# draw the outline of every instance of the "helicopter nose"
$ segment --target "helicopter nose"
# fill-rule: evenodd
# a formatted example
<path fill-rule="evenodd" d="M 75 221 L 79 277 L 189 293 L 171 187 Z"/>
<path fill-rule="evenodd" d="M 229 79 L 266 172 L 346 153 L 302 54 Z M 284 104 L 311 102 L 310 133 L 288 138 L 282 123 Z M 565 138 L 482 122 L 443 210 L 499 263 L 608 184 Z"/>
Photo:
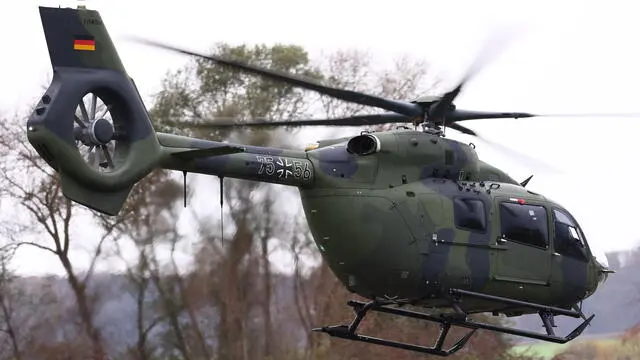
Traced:
<path fill-rule="evenodd" d="M 598 277 L 598 287 L 602 286 L 606 281 L 608 277 L 608 274 L 602 266 L 600 266 Z"/>
<path fill-rule="evenodd" d="M 607 279 L 609 274 L 615 271 L 610 270 L 608 260 L 604 251 L 593 244 L 591 247 L 592 256 L 595 261 L 595 263 L 597 274 L 597 278 L 598 286 L 601 286 Z"/>
<path fill-rule="evenodd" d="M 596 261 L 598 274 L 597 276 L 598 280 L 598 282 L 597 286 L 599 287 L 603 285 L 605 283 L 608 278 L 609 274 L 614 273 L 615 273 L 615 271 L 610 269 L 606 265 L 601 263 L 598 261 Z"/>

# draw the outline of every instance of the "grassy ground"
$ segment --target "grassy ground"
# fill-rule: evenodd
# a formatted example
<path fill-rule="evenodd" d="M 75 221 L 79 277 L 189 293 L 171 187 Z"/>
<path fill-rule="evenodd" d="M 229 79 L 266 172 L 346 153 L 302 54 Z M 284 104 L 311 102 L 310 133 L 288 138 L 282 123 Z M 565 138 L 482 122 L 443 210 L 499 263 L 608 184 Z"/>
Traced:
<path fill-rule="evenodd" d="M 538 356 L 544 359 L 551 359 L 555 355 L 561 351 L 569 345 L 565 344 L 544 343 L 535 343 L 523 345 L 516 346 L 511 350 L 515 353 L 520 354 L 525 354 Z"/>
<path fill-rule="evenodd" d="M 588 343 L 596 346 L 596 348 L 603 350 L 610 350 L 617 346 L 620 346 L 620 341 L 618 337 L 611 337 L 609 338 L 576 339 L 567 344 L 558 344 L 546 342 L 538 342 L 516 346 L 511 350 L 515 353 L 520 354 L 527 354 L 541 357 L 546 360 L 550 359 L 557 354 L 571 345 L 575 346 L 575 345 Z"/>

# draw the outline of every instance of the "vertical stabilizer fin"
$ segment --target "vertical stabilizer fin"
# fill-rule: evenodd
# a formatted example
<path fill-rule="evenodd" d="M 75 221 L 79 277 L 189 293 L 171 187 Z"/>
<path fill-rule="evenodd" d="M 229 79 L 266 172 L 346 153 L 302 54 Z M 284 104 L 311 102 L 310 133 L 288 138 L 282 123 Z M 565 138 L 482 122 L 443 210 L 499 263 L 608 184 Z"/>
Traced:
<path fill-rule="evenodd" d="M 120 58 L 98 11 L 83 9 L 61 8 L 39 7 L 40 15 L 53 69 L 61 67 L 103 69 L 114 70 L 125 74 L 126 72 Z"/>

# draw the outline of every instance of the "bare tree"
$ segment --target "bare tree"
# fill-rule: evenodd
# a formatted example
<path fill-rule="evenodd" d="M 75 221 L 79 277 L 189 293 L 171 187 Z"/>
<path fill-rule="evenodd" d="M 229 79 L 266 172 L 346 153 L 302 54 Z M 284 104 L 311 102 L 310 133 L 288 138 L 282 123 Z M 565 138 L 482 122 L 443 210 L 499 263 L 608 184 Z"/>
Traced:
<path fill-rule="evenodd" d="M 178 232 L 176 225 L 178 219 L 177 200 L 182 198 L 183 188 L 172 177 L 168 171 L 156 170 L 136 184 L 123 209 L 118 217 L 99 216 L 99 223 L 106 229 L 114 229 L 119 235 L 115 242 L 116 252 L 125 264 L 127 280 L 136 304 L 136 325 L 137 339 L 134 346 L 128 351 L 131 357 L 138 360 L 148 360 L 159 354 L 159 348 L 152 337 L 153 332 L 161 324 L 167 324 L 175 340 L 174 345 L 184 359 L 189 359 L 196 355 L 200 358 L 208 358 L 208 353 L 202 339 L 197 346 L 199 352 L 191 349 L 185 336 L 183 327 L 180 323 L 180 315 L 186 310 L 192 323 L 197 325 L 194 314 L 187 305 L 184 278 L 180 275 L 175 259 L 175 248 L 182 238 Z M 158 259 L 159 248 L 169 247 L 169 264 L 164 263 Z M 127 259 L 122 249 L 127 244 L 133 246 L 137 255 L 134 259 Z"/>
<path fill-rule="evenodd" d="M 0 195 L 17 203 L 19 211 L 26 212 L 27 216 L 21 219 L 19 213 L 12 222 L 12 226 L 20 227 L 22 231 L 12 235 L 12 245 L 14 249 L 26 245 L 40 249 L 56 257 L 64 269 L 68 283 L 73 292 L 76 301 L 77 311 L 85 333 L 91 344 L 93 359 L 106 359 L 106 354 L 101 335 L 94 322 L 95 299 L 86 289 L 101 253 L 103 244 L 111 235 L 111 230 L 105 231 L 95 246 L 88 269 L 82 277 L 74 267 L 70 256 L 71 240 L 74 226 L 82 226 L 81 221 L 73 221 L 87 211 L 73 205 L 62 193 L 58 174 L 44 162 L 26 140 L 21 123 L 25 121 L 18 116 L 12 120 L 3 122 L 0 126 L 2 133 L 0 140 L 0 152 L 5 156 L 0 166 L 0 179 L 2 183 Z"/>
<path fill-rule="evenodd" d="M 8 269 L 8 263 L 11 256 L 9 251 L 6 249 L 0 252 L 0 306 L 1 314 L 0 331 L 2 335 L 0 342 L 0 359 L 6 359 L 13 358 L 16 360 L 23 360 L 23 350 L 22 346 L 23 340 L 19 338 L 20 336 L 17 323 L 15 318 L 16 314 L 14 307 L 15 293 L 16 290 L 14 274 Z"/>
<path fill-rule="evenodd" d="M 263 218 L 264 211 L 274 212 L 268 208 L 254 206 L 257 199 L 269 199 L 273 186 L 237 180 L 225 180 L 224 200 L 228 205 L 225 218 L 234 232 L 225 236 L 224 240 L 210 232 L 211 227 L 208 219 L 200 217 L 203 236 L 198 252 L 196 272 L 205 272 L 208 276 L 194 277 L 201 280 L 209 278 L 208 283 L 201 286 L 211 301 L 207 305 L 214 305 L 219 315 L 218 343 L 217 356 L 222 359 L 241 359 L 273 356 L 276 350 L 270 337 L 272 332 L 271 273 L 268 258 L 274 223 Z M 159 95 L 152 111 L 154 120 L 161 126 L 211 119 L 217 116 L 231 116 L 241 119 L 257 117 L 267 117 L 275 119 L 286 119 L 303 115 L 305 111 L 304 92 L 291 86 L 228 71 L 202 61 L 196 61 L 166 80 L 164 89 Z M 262 45 L 253 47 L 218 44 L 213 50 L 219 54 L 236 57 L 249 62 L 312 77 L 317 76 L 316 71 L 309 63 L 307 53 L 301 47 L 278 45 L 270 47 Z M 274 141 L 272 134 L 262 131 L 246 131 L 239 133 L 209 133 L 197 130 L 190 133 L 202 136 L 220 136 L 257 145 L 266 145 Z M 259 318 L 261 338 L 258 344 L 250 337 L 256 324 L 250 317 L 258 308 L 261 314 Z M 262 204 L 269 204 L 270 200 L 260 200 Z"/>

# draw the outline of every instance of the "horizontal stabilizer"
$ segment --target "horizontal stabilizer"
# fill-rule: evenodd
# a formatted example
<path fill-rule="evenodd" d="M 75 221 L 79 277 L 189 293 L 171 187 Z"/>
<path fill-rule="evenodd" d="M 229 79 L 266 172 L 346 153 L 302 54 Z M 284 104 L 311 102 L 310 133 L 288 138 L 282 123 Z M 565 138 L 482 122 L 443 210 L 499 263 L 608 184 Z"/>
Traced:
<path fill-rule="evenodd" d="M 223 146 L 208 148 L 192 150 L 185 151 L 173 153 L 171 155 L 178 158 L 185 160 L 189 160 L 208 157 L 226 155 L 237 153 L 246 152 L 245 148 L 236 146 L 228 146 Z"/>

